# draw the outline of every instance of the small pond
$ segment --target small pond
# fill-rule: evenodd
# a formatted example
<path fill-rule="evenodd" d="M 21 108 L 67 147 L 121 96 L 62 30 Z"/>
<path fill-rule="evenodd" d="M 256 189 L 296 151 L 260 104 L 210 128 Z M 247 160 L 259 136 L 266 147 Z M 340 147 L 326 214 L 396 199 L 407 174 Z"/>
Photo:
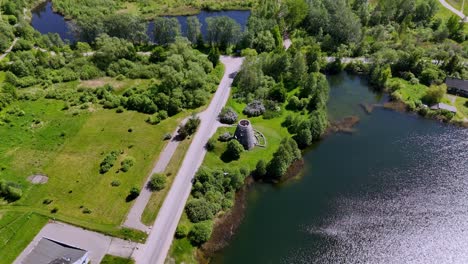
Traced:
<path fill-rule="evenodd" d="M 53 12 L 52 1 L 48 1 L 39 5 L 32 10 L 32 16 L 31 25 L 38 31 L 43 34 L 52 33 L 58 33 L 62 39 L 66 41 L 75 42 L 76 38 L 72 33 L 71 23 L 64 19 L 63 15 Z M 229 11 L 202 11 L 196 16 L 202 25 L 201 29 L 203 36 L 206 36 L 207 30 L 206 17 L 226 16 L 231 18 L 241 25 L 241 29 L 245 29 L 248 19 L 250 15 L 250 11 L 246 10 L 231 10 Z M 188 16 L 176 16 L 176 17 L 181 25 L 182 32 L 184 36 L 187 31 L 187 20 Z M 154 36 L 153 32 L 154 30 L 154 23 L 149 21 L 148 26 L 147 34 L 150 40 L 152 40 Z"/>

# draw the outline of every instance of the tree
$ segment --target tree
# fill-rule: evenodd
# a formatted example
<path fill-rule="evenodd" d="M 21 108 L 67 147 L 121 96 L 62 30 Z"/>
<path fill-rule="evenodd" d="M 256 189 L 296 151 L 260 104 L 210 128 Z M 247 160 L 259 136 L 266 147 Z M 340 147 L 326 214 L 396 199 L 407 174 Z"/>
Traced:
<path fill-rule="evenodd" d="M 210 204 L 209 202 L 204 199 L 192 199 L 187 202 L 185 209 L 187 215 L 191 222 L 196 223 L 207 220 L 209 220 L 213 219 L 214 215 L 213 209 Z"/>
<path fill-rule="evenodd" d="M 219 117 L 220 122 L 226 124 L 233 124 L 237 121 L 238 117 L 238 114 L 230 107 L 224 107 L 218 117 Z"/>
<path fill-rule="evenodd" d="M 153 191 L 159 191 L 165 188 L 167 180 L 167 178 L 165 175 L 157 173 L 153 174 L 149 182 L 148 183 L 148 188 Z"/>
<path fill-rule="evenodd" d="M 294 137 L 294 138 L 300 148 L 304 148 L 308 146 L 312 143 L 312 135 L 310 129 L 301 129 Z"/>
<path fill-rule="evenodd" d="M 221 56 L 219 49 L 216 47 L 212 47 L 208 55 L 208 59 L 213 65 L 215 68 L 218 64 L 220 59 L 220 54 Z"/>
<path fill-rule="evenodd" d="M 267 171 L 267 166 L 266 162 L 262 159 L 257 162 L 255 172 L 254 170 L 254 175 L 258 178 L 264 177 L 266 175 Z"/>
<path fill-rule="evenodd" d="M 191 243 L 196 246 L 199 246 L 206 242 L 210 238 L 212 231 L 212 222 L 210 221 L 206 221 L 194 224 L 188 235 L 188 237 Z"/>
<path fill-rule="evenodd" d="M 286 7 L 286 11 L 285 20 L 288 26 L 288 29 L 292 29 L 299 25 L 306 17 L 308 13 L 308 8 L 309 8 L 305 0 L 287 0 L 285 3 Z"/>
<path fill-rule="evenodd" d="M 379 88 L 383 88 L 385 87 L 387 82 L 392 76 L 390 67 L 387 65 L 382 65 L 384 66 L 378 65 L 374 65 L 371 70 L 370 80 L 370 84 L 374 86 Z"/>
<path fill-rule="evenodd" d="M 445 84 L 441 84 L 443 85 L 431 85 L 428 90 L 427 90 L 425 95 L 423 98 L 423 100 L 426 104 L 431 105 L 441 102 L 445 95 L 447 90 L 447 88 Z"/>
<path fill-rule="evenodd" d="M 103 21 L 104 32 L 110 36 L 128 40 L 134 43 L 140 43 L 147 40 L 146 30 L 148 25 L 138 16 L 130 14 L 120 14 L 113 14 L 105 17 Z"/>
<path fill-rule="evenodd" d="M 186 123 L 180 127 L 178 131 L 179 135 L 182 139 L 185 139 L 186 137 L 195 133 L 201 121 L 198 117 L 194 115 L 195 116 L 190 117 Z"/>
<path fill-rule="evenodd" d="M 136 52 L 133 44 L 125 40 L 103 34 L 96 38 L 96 51 L 93 58 L 97 66 L 101 69 L 106 69 L 110 63 L 117 61 L 121 59 L 133 60 L 136 56 Z"/>
<path fill-rule="evenodd" d="M 140 192 L 140 190 L 136 187 L 132 187 L 130 190 L 128 195 L 126 199 L 128 201 L 126 202 L 131 201 L 135 199 L 139 196 Z"/>
<path fill-rule="evenodd" d="M 227 157 L 228 157 L 233 160 L 237 160 L 240 158 L 241 154 L 244 150 L 244 147 L 236 140 L 230 140 L 227 145 L 227 148 L 225 153 Z"/>
<path fill-rule="evenodd" d="M 167 45 L 171 43 L 175 42 L 177 36 L 181 36 L 181 28 L 180 24 L 176 18 L 158 17 L 154 21 L 154 40 L 156 44 L 163 45 Z"/>
<path fill-rule="evenodd" d="M 216 17 L 210 17 L 206 19 L 207 25 L 207 38 L 209 42 L 212 46 L 218 46 L 222 49 L 226 49 L 230 45 L 236 44 L 239 38 L 241 32 L 241 28 L 239 24 L 233 19 L 225 16 L 220 16 Z"/>
<path fill-rule="evenodd" d="M 446 25 L 449 32 L 449 37 L 454 40 L 461 43 L 465 40 L 466 36 L 464 33 L 464 28 L 465 24 L 463 20 L 461 20 L 458 16 L 454 15 L 448 19 L 448 20 Z"/>
<path fill-rule="evenodd" d="M 196 44 L 201 37 L 201 24 L 196 16 L 191 16 L 187 18 L 187 37 L 189 41 L 193 44 Z"/>

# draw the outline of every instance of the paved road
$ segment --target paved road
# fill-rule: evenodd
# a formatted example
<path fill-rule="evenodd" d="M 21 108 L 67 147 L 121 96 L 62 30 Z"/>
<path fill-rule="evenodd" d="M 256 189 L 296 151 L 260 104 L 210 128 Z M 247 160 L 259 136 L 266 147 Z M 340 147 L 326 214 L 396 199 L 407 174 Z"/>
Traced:
<path fill-rule="evenodd" d="M 5 51 L 6 52 L 0 55 L 0 60 L 4 59 L 12 50 L 19 38 L 15 38 L 12 43 L 10 47 Z"/>
<path fill-rule="evenodd" d="M 59 222 L 51 222 L 44 226 L 29 245 L 23 251 L 14 262 L 14 264 L 21 264 L 25 258 L 43 237 L 44 237 L 86 250 L 89 252 L 89 256 L 92 263 L 100 263 L 104 255 L 108 254 L 127 258 L 131 256 L 136 248 L 141 247 L 141 245 L 135 242 L 131 242 L 116 238 L 109 237 L 99 233 L 94 232 Z"/>
<path fill-rule="evenodd" d="M 468 22 L 468 20 L 466 16 L 460 11 L 455 8 L 444 0 L 439 0 L 439 1 L 444 7 L 448 9 L 453 13 L 458 16 L 462 19 L 463 19 L 465 23 Z"/>
<path fill-rule="evenodd" d="M 215 132 L 219 124 L 217 120 L 217 115 L 226 103 L 230 94 L 230 90 L 234 76 L 239 70 L 243 62 L 243 58 L 222 57 L 221 61 L 225 66 L 225 74 L 212 101 L 207 109 L 199 115 L 201 122 L 200 126 L 188 150 L 181 167 L 163 204 L 159 212 L 155 223 L 144 247 L 137 251 L 133 256 L 137 264 L 163 264 L 171 245 L 176 228 L 185 206 L 186 201 L 190 193 L 192 185 L 192 179 L 203 160 L 206 153 L 204 146 L 208 140 Z"/>
<path fill-rule="evenodd" d="M 148 233 L 151 228 L 145 225 L 141 222 L 141 217 L 143 213 L 145 208 L 149 201 L 151 197 L 152 192 L 146 187 L 151 178 L 151 175 L 155 173 L 160 173 L 164 172 L 166 168 L 177 148 L 180 142 L 172 139 L 171 140 L 160 154 L 158 161 L 154 167 L 143 187 L 141 192 L 128 214 L 126 219 L 123 225 L 132 228 L 140 230 Z M 175 135 L 176 131 L 172 134 Z"/>

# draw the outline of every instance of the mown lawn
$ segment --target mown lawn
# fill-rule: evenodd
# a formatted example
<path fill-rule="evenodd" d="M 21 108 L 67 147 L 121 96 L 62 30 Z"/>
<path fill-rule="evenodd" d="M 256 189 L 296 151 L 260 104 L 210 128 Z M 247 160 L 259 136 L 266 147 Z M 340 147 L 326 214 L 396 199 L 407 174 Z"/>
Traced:
<path fill-rule="evenodd" d="M 193 140 L 187 139 L 181 142 L 180 142 L 172 158 L 163 174 L 167 176 L 167 181 L 166 186 L 162 191 L 153 192 L 149 201 L 142 215 L 141 219 L 142 223 L 149 226 L 153 225 L 158 213 L 171 186 L 175 178 L 182 163 L 186 153 L 192 141 Z"/>
<path fill-rule="evenodd" d="M 459 96 L 456 97 L 455 106 L 456 106 L 458 111 L 456 117 L 456 119 L 461 120 L 468 119 L 468 98 L 464 98 Z"/>
<path fill-rule="evenodd" d="M 134 264 L 135 262 L 134 260 L 120 257 L 109 255 L 105 255 L 102 261 L 101 260 L 101 264 Z"/>
<path fill-rule="evenodd" d="M 188 113 L 182 113 L 153 126 L 145 123 L 146 115 L 131 111 L 118 114 L 113 110 L 104 110 L 95 105 L 86 110 L 63 110 L 64 103 L 56 100 L 40 99 L 36 101 L 20 101 L 10 106 L 24 112 L 24 116 L 8 115 L 9 122 L 0 127 L 0 137 L 2 141 L 0 148 L 0 178 L 16 183 L 23 189 L 23 197 L 15 203 L 2 205 L 0 209 L 18 212 L 37 212 L 43 215 L 90 229 L 116 236 L 140 240 L 144 238 L 144 233 L 119 228 L 133 202 L 125 202 L 131 186 L 141 187 L 166 143 L 163 139 L 164 133 L 173 133 L 180 120 Z M 115 150 L 120 153 L 114 166 L 108 173 L 99 174 L 99 165 L 107 153 Z M 48 183 L 43 185 L 32 185 L 25 179 L 32 174 L 43 174 L 49 177 Z M 120 162 L 129 155 L 135 159 L 135 165 L 127 172 L 122 172 Z M 118 181 L 120 185 L 115 187 L 111 186 L 112 181 Z M 44 204 L 45 199 L 53 201 L 49 204 Z M 57 213 L 51 213 L 54 208 Z"/>
<path fill-rule="evenodd" d="M 4 212 L 0 212 L 0 264 L 11 264 L 23 250 L 33 239 L 36 235 L 49 220 L 45 217 L 34 213 Z"/>

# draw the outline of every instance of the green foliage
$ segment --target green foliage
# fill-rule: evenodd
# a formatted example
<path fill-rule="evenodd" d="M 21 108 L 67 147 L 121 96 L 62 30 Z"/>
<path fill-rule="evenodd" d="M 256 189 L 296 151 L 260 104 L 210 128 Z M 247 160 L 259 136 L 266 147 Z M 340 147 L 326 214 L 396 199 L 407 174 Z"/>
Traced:
<path fill-rule="evenodd" d="M 205 221 L 203 222 L 197 223 L 193 225 L 188 235 L 188 237 L 191 243 L 196 246 L 199 246 L 206 242 L 210 237 L 212 232 L 213 224 L 211 221 Z"/>
<path fill-rule="evenodd" d="M 136 187 L 132 187 L 130 190 L 128 195 L 126 199 L 127 202 L 131 201 L 137 198 L 140 194 L 140 189 Z"/>
<path fill-rule="evenodd" d="M 109 255 L 105 255 L 100 264 L 133 264 L 136 262 L 130 258 L 126 258 Z"/>
<path fill-rule="evenodd" d="M 121 166 L 120 170 L 124 172 L 126 172 L 132 167 L 135 165 L 135 158 L 130 156 L 128 156 L 121 162 Z"/>
<path fill-rule="evenodd" d="M 192 199 L 188 201 L 185 208 L 185 213 L 186 211 L 187 215 L 191 222 L 196 223 L 207 220 L 209 220 L 213 219 L 215 214 L 217 211 L 215 207 L 207 201 L 205 199 L 201 198 L 202 199 Z"/>
<path fill-rule="evenodd" d="M 15 184 L 11 182 L 7 182 L 4 180 L 0 179 L 0 197 L 3 198 L 9 202 L 13 202 L 19 200 L 22 196 L 22 190 Z"/>
<path fill-rule="evenodd" d="M 207 27 L 207 39 L 209 43 L 213 46 L 217 46 L 224 50 L 231 45 L 235 45 L 239 39 L 241 31 L 240 25 L 233 19 L 225 16 L 220 16 L 216 17 L 209 17 L 206 19 Z"/>
<path fill-rule="evenodd" d="M 441 102 L 445 95 L 447 90 L 447 88 L 445 84 L 441 85 L 431 85 L 427 91 L 423 98 L 423 102 L 424 102 L 429 105 L 432 105 Z"/>
<path fill-rule="evenodd" d="M 295 161 L 301 158 L 301 153 L 296 142 L 293 139 L 289 138 L 282 141 L 280 146 L 274 155 L 272 160 L 268 164 L 267 169 L 267 173 L 268 179 L 273 180 L 280 180 L 286 173 L 290 165 Z"/>
<path fill-rule="evenodd" d="M 267 170 L 267 162 L 266 164 L 265 160 L 261 159 L 262 160 L 259 160 L 256 166 L 256 168 L 254 172 L 255 177 L 260 178 L 264 178 L 262 177 L 266 176 Z"/>
<path fill-rule="evenodd" d="M 244 150 L 244 147 L 236 140 L 230 140 L 227 144 L 227 148 L 225 153 L 222 155 L 225 156 L 227 159 L 232 160 L 238 160 Z"/>
<path fill-rule="evenodd" d="M 179 128 L 178 132 L 179 138 L 180 136 L 183 140 L 184 139 L 189 136 L 194 134 L 199 126 L 201 121 L 200 118 L 194 115 L 193 116 L 189 118 L 187 122 Z"/>
<path fill-rule="evenodd" d="M 210 138 L 207 142 L 205 146 L 206 150 L 209 151 L 213 151 L 215 148 L 216 140 L 212 138 Z"/>
<path fill-rule="evenodd" d="M 370 79 L 370 83 L 374 86 L 379 87 L 377 88 L 382 88 L 386 87 L 387 83 L 387 82 L 392 76 L 391 70 L 389 66 L 387 65 L 382 66 L 378 65 L 374 65 L 371 70 Z"/>
<path fill-rule="evenodd" d="M 154 40 L 156 44 L 163 45 L 167 45 L 171 43 L 175 42 L 176 38 L 181 35 L 181 28 L 180 24 L 176 18 L 158 17 L 154 21 Z"/>
<path fill-rule="evenodd" d="M 188 226 L 184 224 L 179 224 L 177 227 L 175 234 L 175 237 L 179 239 L 183 238 L 187 236 L 190 230 Z"/>
<path fill-rule="evenodd" d="M 201 24 L 197 17 L 195 16 L 191 16 L 187 18 L 187 37 L 188 39 L 192 44 L 196 44 L 202 36 L 201 33 Z"/>
<path fill-rule="evenodd" d="M 100 168 L 99 172 L 102 174 L 103 174 L 109 171 L 114 165 L 120 153 L 119 151 L 112 151 L 106 155 L 104 159 L 100 164 Z"/>
<path fill-rule="evenodd" d="M 160 191 L 166 187 L 167 179 L 167 178 L 165 175 L 157 173 L 153 174 L 149 182 L 148 183 L 148 187 L 153 191 Z"/>
<path fill-rule="evenodd" d="M 214 66 L 218 65 L 220 58 L 220 54 L 221 56 L 219 49 L 216 47 L 212 47 L 210 50 L 209 55 L 208 53 L 208 58 L 213 65 Z"/>
<path fill-rule="evenodd" d="M 232 124 L 236 123 L 238 118 L 238 114 L 230 107 L 224 107 L 218 116 L 221 123 L 228 124 Z"/>

